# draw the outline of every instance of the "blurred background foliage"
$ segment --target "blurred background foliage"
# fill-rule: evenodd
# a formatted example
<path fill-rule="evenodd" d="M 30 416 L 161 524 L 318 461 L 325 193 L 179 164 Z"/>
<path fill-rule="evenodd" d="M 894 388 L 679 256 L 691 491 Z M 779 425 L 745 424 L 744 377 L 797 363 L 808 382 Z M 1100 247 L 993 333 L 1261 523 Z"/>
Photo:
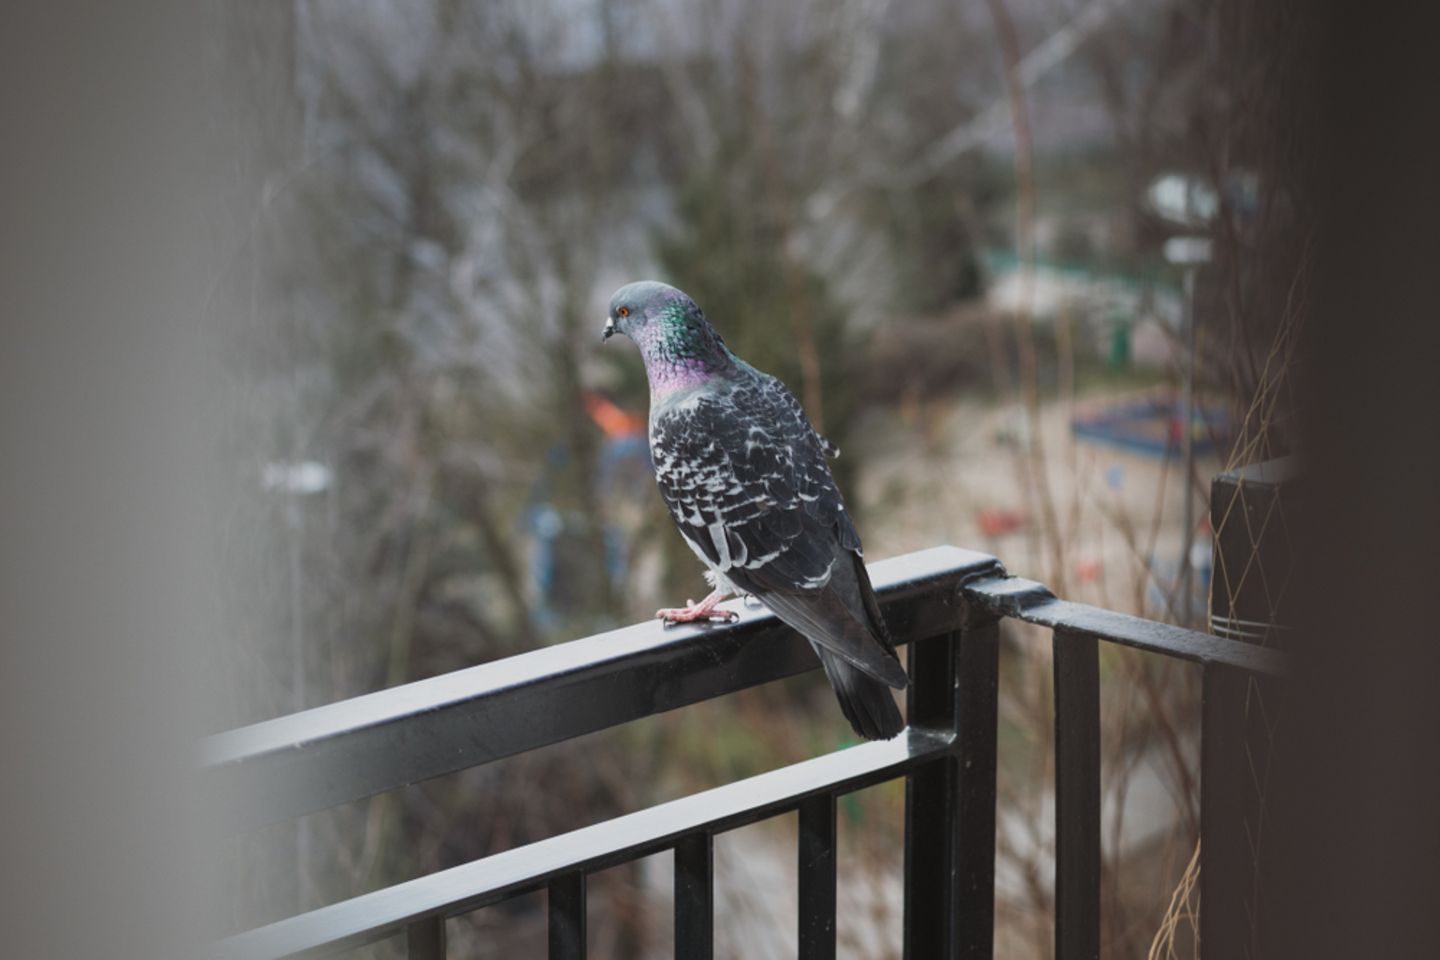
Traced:
<path fill-rule="evenodd" d="M 991 0 L 987 3 L 787 0 L 286 0 L 232 4 L 215 65 L 234 95 L 213 136 L 233 168 L 228 259 L 209 308 L 225 315 L 228 431 L 215 441 L 230 470 L 210 479 L 234 514 L 215 518 L 227 591 L 211 600 L 233 633 L 213 696 L 215 729 L 248 723 L 631 623 L 705 588 L 654 493 L 644 446 L 645 379 L 634 349 L 598 337 L 610 291 L 632 278 L 659 277 L 690 292 L 738 354 L 786 381 L 845 455 L 835 465 L 874 560 L 945 541 L 986 551 L 1071 597 L 1168 620 L 1182 619 L 1177 566 L 1205 525 L 1184 529 L 1182 501 L 1203 502 L 1208 472 L 1286 451 L 1291 344 L 1303 305 L 1275 298 L 1256 278 L 1300 275 L 1309 229 L 1288 183 L 1287 56 L 1305 41 L 1292 5 L 1210 0 Z M 220 853 L 232 931 L 833 748 L 851 738 L 822 679 L 812 674 L 376 798 L 233 841 Z M 1106 955 L 1146 957 L 1195 844 L 1196 681 L 1184 668 L 1107 650 L 1106 762 Z M 1043 636 L 1007 635 L 1002 716 L 1001 955 L 1049 953 L 1049 658 Z M 1172 411 L 1184 368 L 1182 274 L 1160 255 L 1176 228 L 1145 200 L 1155 178 L 1175 171 L 1209 187 L 1219 208 L 1200 228 L 1215 250 L 1196 287 L 1196 391 L 1225 415 L 1193 477 L 1182 476 L 1163 420 L 1159 455 L 1143 457 L 1078 442 L 1070 426 L 1087 408 L 1154 400 Z M 845 804 L 841 943 L 851 956 L 898 956 L 900 785 L 891 783 Z M 721 956 L 784 956 L 786 874 L 764 872 L 793 823 L 742 830 L 721 861 Z M 592 884 L 592 957 L 668 956 L 667 873 L 647 864 L 608 872 Z M 451 923 L 456 956 L 540 956 L 544 916 L 532 898 Z M 1190 620 L 1203 626 L 1203 576 Z"/>

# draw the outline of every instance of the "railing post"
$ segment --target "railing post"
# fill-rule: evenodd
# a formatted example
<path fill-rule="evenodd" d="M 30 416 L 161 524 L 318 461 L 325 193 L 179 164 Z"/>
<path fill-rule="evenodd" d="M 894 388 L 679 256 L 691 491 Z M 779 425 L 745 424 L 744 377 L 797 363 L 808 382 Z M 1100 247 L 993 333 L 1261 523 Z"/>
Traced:
<path fill-rule="evenodd" d="M 958 955 L 965 960 L 990 960 L 994 952 L 994 890 L 996 845 L 998 661 L 1000 620 L 986 617 L 968 623 L 961 635 L 958 667 L 959 695 L 957 822 L 958 854 L 955 912 L 959 943 Z"/>
<path fill-rule="evenodd" d="M 1265 696 L 1274 687 L 1240 671 L 1219 665 L 1207 665 L 1203 672 L 1201 771 L 1201 954 L 1208 960 L 1251 960 L 1258 956 L 1259 875 L 1263 846 L 1264 795 L 1268 777 L 1269 735 Z"/>
<path fill-rule="evenodd" d="M 548 910 L 549 918 L 549 960 L 584 960 L 587 948 L 587 914 L 586 877 L 582 870 L 556 877 L 548 884 L 549 898 Z"/>
<path fill-rule="evenodd" d="M 957 765 L 953 752 L 922 766 L 908 776 L 906 784 L 904 922 L 904 960 L 949 960 L 955 956 L 955 916 L 952 907 L 955 890 Z M 951 634 L 909 645 L 909 724 L 914 728 L 929 728 L 952 732 L 956 729 L 958 634 Z"/>
<path fill-rule="evenodd" d="M 1053 636 L 1053 661 L 1055 710 L 1056 832 L 1055 927 L 1055 960 L 1098 960 L 1100 939 L 1100 737 L 1098 643 L 1094 637 L 1056 629 Z"/>
<path fill-rule="evenodd" d="M 708 960 L 713 956 L 713 912 L 714 908 L 713 851 L 713 837 L 707 833 L 688 835 L 677 842 L 674 853 L 674 937 L 676 958 Z"/>
<path fill-rule="evenodd" d="M 798 960 L 836 960 L 836 795 L 827 793 L 806 799 L 800 806 L 797 848 L 798 858 Z"/>
<path fill-rule="evenodd" d="M 955 735 L 954 747 L 948 755 L 917 770 L 907 778 L 904 956 L 910 960 L 990 957 L 993 951 L 995 824 L 995 722 L 998 652 L 998 622 L 989 617 L 971 620 L 962 631 L 910 645 L 909 721 L 912 727 L 938 729 Z"/>
<path fill-rule="evenodd" d="M 407 951 L 407 960 L 444 960 L 446 952 L 445 918 L 440 916 L 418 921 L 409 925 L 406 931 Z"/>

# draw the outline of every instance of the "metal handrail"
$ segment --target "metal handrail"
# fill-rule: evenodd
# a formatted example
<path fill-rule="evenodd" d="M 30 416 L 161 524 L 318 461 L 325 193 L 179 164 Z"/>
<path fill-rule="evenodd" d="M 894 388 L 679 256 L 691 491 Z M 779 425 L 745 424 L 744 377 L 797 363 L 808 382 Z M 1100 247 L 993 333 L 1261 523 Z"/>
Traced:
<path fill-rule="evenodd" d="M 226 831 L 238 832 L 326 808 L 817 668 L 818 663 L 807 642 L 765 610 L 734 601 L 726 605 L 740 616 L 732 625 L 695 627 L 642 623 L 403 685 L 211 736 L 200 744 L 209 804 Z M 951 547 L 939 547 L 876 563 L 869 569 L 888 622 L 899 641 L 943 633 L 959 623 L 959 585 L 970 579 L 1004 573 L 995 557 Z"/>
<path fill-rule="evenodd" d="M 585 875 L 669 848 L 676 849 L 676 944 L 679 957 L 709 957 L 713 918 L 713 835 L 798 808 L 801 822 L 800 945 L 804 960 L 834 956 L 835 800 L 841 794 L 896 777 L 907 777 L 905 954 L 913 958 L 989 955 L 992 949 L 998 623 L 1006 617 L 1054 629 L 1056 691 L 1057 957 L 1090 956 L 1099 943 L 1099 713 L 1097 641 L 1113 642 L 1203 665 L 1206 691 L 1202 761 L 1202 834 L 1233 837 L 1243 829 L 1244 810 L 1219 795 L 1224 765 L 1234 761 L 1215 745 L 1242 683 L 1283 673 L 1285 660 L 1273 650 L 1058 599 L 1038 583 L 1008 576 L 994 556 L 940 546 L 875 564 L 870 573 L 896 642 L 910 643 L 909 731 L 894 741 L 852 747 L 445 870 L 229 937 L 215 944 L 215 956 L 230 960 L 328 954 L 406 931 L 412 958 L 444 956 L 444 919 L 542 887 L 550 890 L 552 958 L 584 956 Z M 819 666 L 807 643 L 766 611 L 734 604 L 740 620 L 725 626 L 671 628 L 644 623 L 212 736 L 202 743 L 201 764 L 212 807 L 230 833 L 251 829 L 805 671 Z M 1229 723 L 1227 740 L 1244 734 Z"/>

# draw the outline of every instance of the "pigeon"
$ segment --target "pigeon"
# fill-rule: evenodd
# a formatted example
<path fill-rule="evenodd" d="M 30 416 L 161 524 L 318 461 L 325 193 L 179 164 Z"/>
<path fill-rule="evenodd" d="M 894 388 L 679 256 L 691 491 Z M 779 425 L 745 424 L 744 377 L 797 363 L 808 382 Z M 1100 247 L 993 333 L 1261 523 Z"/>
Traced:
<path fill-rule="evenodd" d="M 905 726 L 889 688 L 903 689 L 908 684 L 864 565 L 861 541 L 825 460 L 839 451 L 813 428 L 796 398 L 780 380 L 753 367 L 732 352 L 688 295 L 664 283 L 645 281 L 625 285 L 612 296 L 601 342 L 620 332 L 635 342 L 642 353 L 650 389 L 649 442 L 659 491 L 684 540 L 706 566 L 713 591 L 702 602 L 656 611 L 666 624 L 731 619 L 736 615 L 715 607 L 736 592 L 756 599 L 811 642 L 853 730 L 867 740 L 891 739 Z"/>

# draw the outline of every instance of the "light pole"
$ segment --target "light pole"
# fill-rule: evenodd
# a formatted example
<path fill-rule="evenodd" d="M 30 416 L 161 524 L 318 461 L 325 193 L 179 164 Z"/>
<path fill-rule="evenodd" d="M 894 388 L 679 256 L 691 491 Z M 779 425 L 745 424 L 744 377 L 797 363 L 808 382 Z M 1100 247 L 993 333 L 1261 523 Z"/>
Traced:
<path fill-rule="evenodd" d="M 1211 258 L 1211 240 L 1206 236 L 1182 235 L 1169 238 L 1164 245 L 1165 260 L 1183 270 L 1182 326 L 1186 346 L 1182 372 L 1182 401 L 1183 519 L 1184 531 L 1176 586 L 1180 593 L 1179 618 L 1183 625 L 1190 626 L 1193 607 L 1193 564 L 1191 560 L 1195 520 L 1194 498 L 1191 486 L 1194 468 L 1194 429 L 1195 401 L 1194 390 L 1197 348 L 1195 294 L 1197 273 Z M 1169 173 L 1154 180 L 1147 191 L 1147 199 L 1152 210 L 1166 220 L 1192 231 L 1206 229 L 1219 212 L 1219 198 L 1209 184 L 1197 178 Z"/>
<path fill-rule="evenodd" d="M 1183 322 L 1186 344 L 1182 384 L 1182 405 L 1183 515 L 1184 533 L 1179 561 L 1180 619 L 1184 626 L 1191 625 L 1193 585 L 1193 565 L 1191 558 L 1195 521 L 1194 496 L 1191 487 L 1194 469 L 1194 429 L 1195 401 L 1194 392 L 1197 346 L 1195 296 L 1196 276 L 1200 268 L 1211 259 L 1211 242 L 1208 238 L 1186 236 L 1172 238 L 1165 243 L 1164 251 L 1167 261 L 1183 268 Z"/>

